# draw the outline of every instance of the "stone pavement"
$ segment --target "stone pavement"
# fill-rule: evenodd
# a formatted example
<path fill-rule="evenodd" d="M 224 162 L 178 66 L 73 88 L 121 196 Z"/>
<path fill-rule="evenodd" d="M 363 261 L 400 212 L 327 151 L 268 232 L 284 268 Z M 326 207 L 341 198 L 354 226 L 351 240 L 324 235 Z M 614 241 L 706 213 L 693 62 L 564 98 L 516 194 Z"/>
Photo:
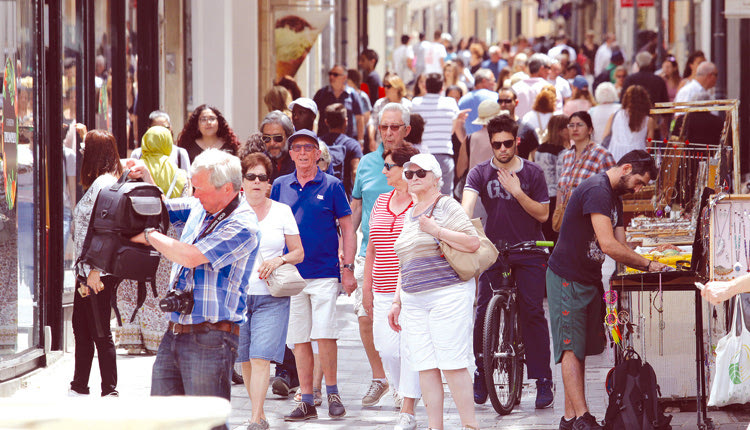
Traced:
<path fill-rule="evenodd" d="M 285 423 L 282 417 L 293 409 L 293 400 L 278 398 L 269 390 L 264 409 L 273 429 L 392 429 L 397 415 L 390 395 L 385 395 L 377 407 L 365 408 L 361 407 L 361 399 L 369 386 L 371 376 L 364 351 L 361 346 L 356 319 L 352 312 L 351 297 L 340 296 L 338 306 L 341 335 L 339 342 L 339 389 L 348 412 L 346 418 L 335 420 L 327 418 L 327 403 L 318 409 L 320 419 L 299 423 Z M 559 365 L 553 368 L 557 399 L 553 408 L 538 411 L 534 409 L 535 389 L 533 382 L 525 384 L 521 403 L 510 415 L 501 417 L 495 413 L 489 401 L 485 404 L 475 406 L 481 429 L 497 428 L 508 429 L 557 429 L 559 420 L 563 413 L 562 386 Z M 34 399 L 67 396 L 67 390 L 73 371 L 73 354 L 67 353 L 49 367 L 38 371 L 23 380 L 22 387 L 13 397 Z M 149 396 L 151 370 L 154 360 L 154 356 L 129 356 L 118 350 L 119 391 L 122 397 L 140 396 Z M 587 365 L 587 396 L 593 414 L 598 418 L 603 418 L 606 402 L 603 381 L 612 361 L 606 354 L 589 358 Z M 244 429 L 250 415 L 251 407 L 247 393 L 243 385 L 234 385 L 232 391 L 232 413 L 229 420 L 231 429 Z M 723 430 L 743 430 L 749 427 L 750 413 L 716 411 L 708 413 L 717 428 Z M 460 423 L 455 406 L 445 385 L 445 430 L 460 429 Z M 692 412 L 673 412 L 673 429 L 697 429 L 696 414 Z M 96 393 L 100 382 L 97 365 L 95 360 L 90 381 L 92 392 Z M 426 417 L 424 407 L 420 401 L 417 410 L 418 429 L 426 429 Z"/>

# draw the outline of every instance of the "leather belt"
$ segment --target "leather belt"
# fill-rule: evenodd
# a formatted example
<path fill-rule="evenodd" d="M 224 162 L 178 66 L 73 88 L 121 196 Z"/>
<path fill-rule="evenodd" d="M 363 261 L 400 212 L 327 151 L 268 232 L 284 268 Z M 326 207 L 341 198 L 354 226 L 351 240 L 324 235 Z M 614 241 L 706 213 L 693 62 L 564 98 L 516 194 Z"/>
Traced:
<path fill-rule="evenodd" d="M 221 321 L 216 323 L 206 322 L 195 324 L 182 324 L 169 322 L 168 330 L 175 334 L 206 333 L 213 330 L 231 333 L 235 335 L 239 335 L 240 329 L 239 325 L 230 321 Z"/>

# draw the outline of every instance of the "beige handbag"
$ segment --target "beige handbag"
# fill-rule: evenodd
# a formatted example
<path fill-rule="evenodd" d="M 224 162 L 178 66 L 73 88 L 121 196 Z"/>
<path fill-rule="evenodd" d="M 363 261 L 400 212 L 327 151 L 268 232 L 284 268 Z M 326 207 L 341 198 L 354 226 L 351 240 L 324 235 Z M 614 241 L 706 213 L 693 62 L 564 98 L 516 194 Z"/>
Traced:
<path fill-rule="evenodd" d="M 463 282 L 480 275 L 492 265 L 496 262 L 499 253 L 497 249 L 487 237 L 481 223 L 481 219 L 476 218 L 471 220 L 474 227 L 480 240 L 480 247 L 474 252 L 464 252 L 451 247 L 447 242 L 441 240 L 439 245 L 444 257 Z M 438 202 L 442 197 L 449 197 L 441 195 L 436 200 L 428 216 L 431 217 Z"/>
<path fill-rule="evenodd" d="M 269 291 L 273 297 L 285 297 L 297 295 L 304 289 L 307 284 L 305 280 L 300 275 L 295 265 L 291 264 L 283 264 L 273 271 L 265 280 L 268 286 Z M 259 250 L 258 255 L 262 262 L 264 260 Z"/>

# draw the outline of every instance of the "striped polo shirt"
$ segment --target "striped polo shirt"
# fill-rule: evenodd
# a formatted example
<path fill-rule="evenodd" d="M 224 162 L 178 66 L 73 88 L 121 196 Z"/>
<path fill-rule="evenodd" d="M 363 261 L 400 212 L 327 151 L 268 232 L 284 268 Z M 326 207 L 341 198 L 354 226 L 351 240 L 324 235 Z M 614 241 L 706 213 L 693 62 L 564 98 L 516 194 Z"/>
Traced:
<path fill-rule="evenodd" d="M 437 94 L 427 94 L 421 97 L 417 97 L 412 100 L 412 113 L 416 113 L 421 115 L 425 121 L 425 126 L 422 141 L 422 145 L 430 154 L 442 154 L 453 155 L 453 145 L 451 140 L 453 121 L 458 115 L 459 109 L 455 99 Z"/>
<path fill-rule="evenodd" d="M 453 286 L 462 282 L 455 271 L 444 257 L 440 249 L 438 240 L 433 236 L 420 230 L 419 225 L 419 216 L 428 214 L 431 209 L 431 205 L 424 213 L 414 214 L 413 207 L 407 211 L 402 232 L 394 245 L 394 249 L 399 258 L 401 269 L 401 288 L 404 293 L 420 293 Z M 440 199 L 433 213 L 433 217 L 439 226 L 446 229 L 465 233 L 472 236 L 477 236 L 476 230 L 459 203 L 452 198 L 444 198 Z"/>
<path fill-rule="evenodd" d="M 394 244 L 402 231 L 406 212 L 414 205 L 410 202 L 408 207 L 398 214 L 392 212 L 389 207 L 390 201 L 395 191 L 381 194 L 377 199 L 370 215 L 369 228 L 369 241 L 373 244 L 375 251 L 372 273 L 372 290 L 377 293 L 395 293 L 398 278 L 399 260 L 394 249 Z"/>

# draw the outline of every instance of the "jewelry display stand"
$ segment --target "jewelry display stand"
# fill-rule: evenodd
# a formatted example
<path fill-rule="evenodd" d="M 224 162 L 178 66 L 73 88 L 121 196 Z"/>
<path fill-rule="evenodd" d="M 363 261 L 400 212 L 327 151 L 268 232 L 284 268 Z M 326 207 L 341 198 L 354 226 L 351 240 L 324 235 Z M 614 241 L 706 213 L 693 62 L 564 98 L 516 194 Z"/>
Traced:
<path fill-rule="evenodd" d="M 709 280 L 727 281 L 746 274 L 750 271 L 750 195 L 718 195 L 712 196 L 713 204 L 710 209 L 709 222 L 710 227 L 709 236 Z"/>

